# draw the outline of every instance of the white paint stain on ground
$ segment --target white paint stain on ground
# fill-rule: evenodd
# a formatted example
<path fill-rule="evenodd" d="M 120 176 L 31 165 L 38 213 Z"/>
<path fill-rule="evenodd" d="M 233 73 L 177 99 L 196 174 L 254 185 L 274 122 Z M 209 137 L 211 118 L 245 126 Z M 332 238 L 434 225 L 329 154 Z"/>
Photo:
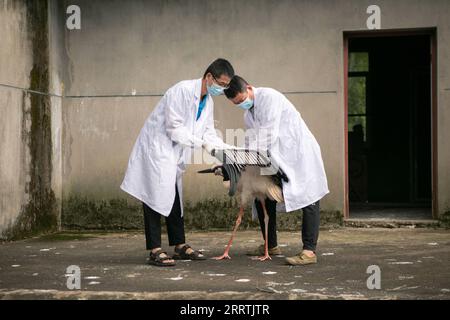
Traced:
<path fill-rule="evenodd" d="M 266 275 L 270 275 L 277 274 L 277 272 L 271 271 L 265 271 L 267 272 L 262 272 L 262 274 Z"/>
<path fill-rule="evenodd" d="M 176 281 L 183 280 L 185 278 L 181 277 L 181 275 L 180 273 L 177 277 L 167 278 L 165 278 L 169 280 Z"/>
<path fill-rule="evenodd" d="M 16 268 L 20 267 L 22 265 L 15 264 L 13 265 L 11 265 L 11 267 Z"/>
<path fill-rule="evenodd" d="M 134 274 L 129 274 L 125 276 L 128 278 L 133 278 L 137 277 L 141 275 L 140 273 L 132 273 Z"/>
<path fill-rule="evenodd" d="M 280 286 L 289 286 L 295 284 L 295 282 L 282 283 L 272 282 L 266 282 L 267 286 L 273 287 Z"/>
<path fill-rule="evenodd" d="M 287 247 L 287 244 L 280 244 L 277 246 L 282 247 Z"/>
<path fill-rule="evenodd" d="M 40 274 L 38 273 L 33 273 L 32 276 L 38 276 Z"/>
<path fill-rule="evenodd" d="M 294 293 L 306 293 L 307 291 L 308 290 L 300 289 L 291 289 L 290 291 Z"/>
<path fill-rule="evenodd" d="M 91 280 L 98 279 L 101 277 L 95 276 L 86 276 L 88 277 L 84 277 L 84 279 Z"/>
<path fill-rule="evenodd" d="M 270 287 L 266 287 L 268 288 L 262 290 L 262 291 L 266 291 L 279 294 L 283 293 L 284 292 L 275 289 L 269 286 Z"/>
<path fill-rule="evenodd" d="M 226 274 L 218 273 L 206 273 L 206 274 L 202 272 L 202 274 L 205 274 L 206 276 L 215 277 L 221 277 L 226 276 Z"/>
<path fill-rule="evenodd" d="M 428 245 L 432 246 L 436 246 L 439 244 L 436 242 L 431 242 L 429 243 L 428 244 Z"/>
<path fill-rule="evenodd" d="M 97 281 L 96 281 L 92 281 L 87 284 L 89 285 L 97 285 L 101 283 Z"/>
<path fill-rule="evenodd" d="M 445 288 L 440 290 L 440 291 L 444 293 L 446 293 L 450 292 L 450 289 Z"/>
<path fill-rule="evenodd" d="M 405 280 L 414 279 L 414 276 L 399 276 L 398 279 L 401 280 Z"/>
<path fill-rule="evenodd" d="M 250 282 L 250 279 L 238 279 L 236 280 L 234 281 L 236 282 Z"/>
<path fill-rule="evenodd" d="M 413 262 L 405 261 L 401 261 L 397 262 L 391 262 L 388 264 L 399 265 L 409 265 L 413 264 Z"/>
<path fill-rule="evenodd" d="M 326 253 L 322 253 L 322 256 L 331 256 L 335 254 L 331 252 L 330 252 Z"/>
<path fill-rule="evenodd" d="M 419 288 L 419 286 L 415 286 L 409 287 L 406 285 L 402 285 L 402 286 L 391 289 L 387 289 L 387 291 L 391 291 L 406 290 L 410 290 Z"/>

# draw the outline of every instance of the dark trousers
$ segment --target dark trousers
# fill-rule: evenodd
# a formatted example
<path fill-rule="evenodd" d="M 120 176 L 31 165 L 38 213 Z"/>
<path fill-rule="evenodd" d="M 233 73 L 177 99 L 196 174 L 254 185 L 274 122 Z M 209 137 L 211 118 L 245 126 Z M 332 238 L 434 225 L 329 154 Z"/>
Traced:
<path fill-rule="evenodd" d="M 302 234 L 303 250 L 310 250 L 315 252 L 319 235 L 320 217 L 320 203 L 318 201 L 302 209 L 303 216 L 302 229 Z M 277 246 L 276 221 L 276 201 L 266 199 L 265 202 L 267 212 L 269 217 L 268 230 L 268 247 L 272 248 Z M 260 200 L 255 200 L 256 207 L 263 237 L 265 240 L 265 233 L 264 214 Z"/>
<path fill-rule="evenodd" d="M 268 228 L 268 249 L 273 248 L 277 246 L 277 241 L 276 218 L 276 202 L 266 198 L 265 203 L 266 209 L 269 217 Z M 258 217 L 264 240 L 265 238 L 265 231 L 264 212 L 260 201 L 255 199 L 256 210 L 257 208 Z"/>
<path fill-rule="evenodd" d="M 169 246 L 172 246 L 185 243 L 184 220 L 181 214 L 181 207 L 177 187 L 175 187 L 176 191 L 175 199 L 169 216 L 165 218 L 167 229 L 169 242 Z M 161 214 L 155 211 L 144 203 L 143 204 L 146 245 L 147 251 L 156 248 L 161 247 Z"/>

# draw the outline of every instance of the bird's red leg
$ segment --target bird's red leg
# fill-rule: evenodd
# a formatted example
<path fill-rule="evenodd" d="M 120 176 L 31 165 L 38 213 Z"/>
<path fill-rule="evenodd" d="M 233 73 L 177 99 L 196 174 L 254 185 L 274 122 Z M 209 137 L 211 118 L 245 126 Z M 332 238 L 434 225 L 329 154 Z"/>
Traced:
<path fill-rule="evenodd" d="M 265 202 L 263 201 L 259 201 L 261 202 L 264 214 L 265 232 L 265 241 L 264 252 L 264 256 L 259 257 L 257 258 L 261 261 L 264 261 L 268 259 L 271 260 L 271 258 L 268 252 L 268 227 L 269 217 L 265 206 Z"/>
<path fill-rule="evenodd" d="M 218 257 L 214 257 L 213 259 L 218 260 L 226 259 L 230 259 L 232 258 L 228 254 L 233 241 L 233 239 L 238 228 L 242 220 L 242 219 L 244 212 L 244 208 L 242 205 L 238 214 L 237 220 L 236 220 L 233 232 L 226 248 L 223 255 Z"/>

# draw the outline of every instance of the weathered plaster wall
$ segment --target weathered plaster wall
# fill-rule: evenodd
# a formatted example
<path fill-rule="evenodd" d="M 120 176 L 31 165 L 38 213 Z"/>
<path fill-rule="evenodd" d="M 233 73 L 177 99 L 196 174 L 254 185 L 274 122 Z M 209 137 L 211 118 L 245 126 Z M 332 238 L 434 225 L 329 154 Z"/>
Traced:
<path fill-rule="evenodd" d="M 64 199 L 79 197 L 95 201 L 126 198 L 131 205 L 135 202 L 119 189 L 131 149 L 144 121 L 160 98 L 146 95 L 161 94 L 179 80 L 200 77 L 209 62 L 218 57 L 225 57 L 231 61 L 237 72 L 257 86 L 269 86 L 284 92 L 296 106 L 321 145 L 331 192 L 322 202 L 322 208 L 328 212 L 342 212 L 344 207 L 344 136 L 343 31 L 366 30 L 367 8 L 373 2 L 367 1 L 202 1 L 118 1 L 71 1 L 80 6 L 82 13 L 82 30 L 66 31 L 67 52 L 70 68 L 66 82 L 67 94 L 76 97 L 65 100 L 64 114 L 66 133 L 64 144 Z M 447 136 L 446 123 L 450 122 L 449 91 L 443 89 L 450 87 L 449 72 L 449 18 L 450 3 L 446 1 L 386 1 L 376 2 L 382 9 L 382 29 L 434 27 L 438 28 L 439 80 L 439 125 L 438 132 L 439 162 L 439 213 L 448 210 L 450 198 L 450 150 L 446 145 Z M 199 166 L 192 165 L 184 176 L 185 199 L 193 204 L 204 203 L 212 199 L 226 200 L 220 181 L 212 177 L 202 177 L 195 173 Z M 215 100 L 215 115 L 218 129 L 243 127 L 242 113 L 234 108 L 222 97 Z"/>
<path fill-rule="evenodd" d="M 42 232 L 57 230 L 61 207 L 55 194 L 54 188 L 61 190 L 61 184 L 55 184 L 53 178 L 53 142 L 56 137 L 52 132 L 52 100 L 49 94 L 50 81 L 49 36 L 49 6 L 47 1 L 11 1 L 3 0 L 0 7 L 0 21 L 4 36 L 0 52 L 0 88 L 2 92 L 0 96 L 2 116 L 0 120 L 1 128 L 0 151 L 0 238 L 14 239 Z"/>

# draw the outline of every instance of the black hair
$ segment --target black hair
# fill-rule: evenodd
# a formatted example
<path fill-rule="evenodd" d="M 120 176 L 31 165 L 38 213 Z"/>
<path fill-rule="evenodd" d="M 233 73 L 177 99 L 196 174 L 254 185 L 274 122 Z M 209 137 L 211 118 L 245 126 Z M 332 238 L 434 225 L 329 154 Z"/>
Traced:
<path fill-rule="evenodd" d="M 228 99 L 232 99 L 236 97 L 239 93 L 242 93 L 246 91 L 248 84 L 246 80 L 241 77 L 237 75 L 235 75 L 231 80 L 228 88 L 223 91 L 225 95 Z"/>
<path fill-rule="evenodd" d="M 234 75 L 234 70 L 232 66 L 229 61 L 226 60 L 221 58 L 219 58 L 212 62 L 206 70 L 203 76 L 204 79 L 208 73 L 210 73 L 217 79 L 224 75 L 229 76 L 227 77 L 232 78 Z"/>

